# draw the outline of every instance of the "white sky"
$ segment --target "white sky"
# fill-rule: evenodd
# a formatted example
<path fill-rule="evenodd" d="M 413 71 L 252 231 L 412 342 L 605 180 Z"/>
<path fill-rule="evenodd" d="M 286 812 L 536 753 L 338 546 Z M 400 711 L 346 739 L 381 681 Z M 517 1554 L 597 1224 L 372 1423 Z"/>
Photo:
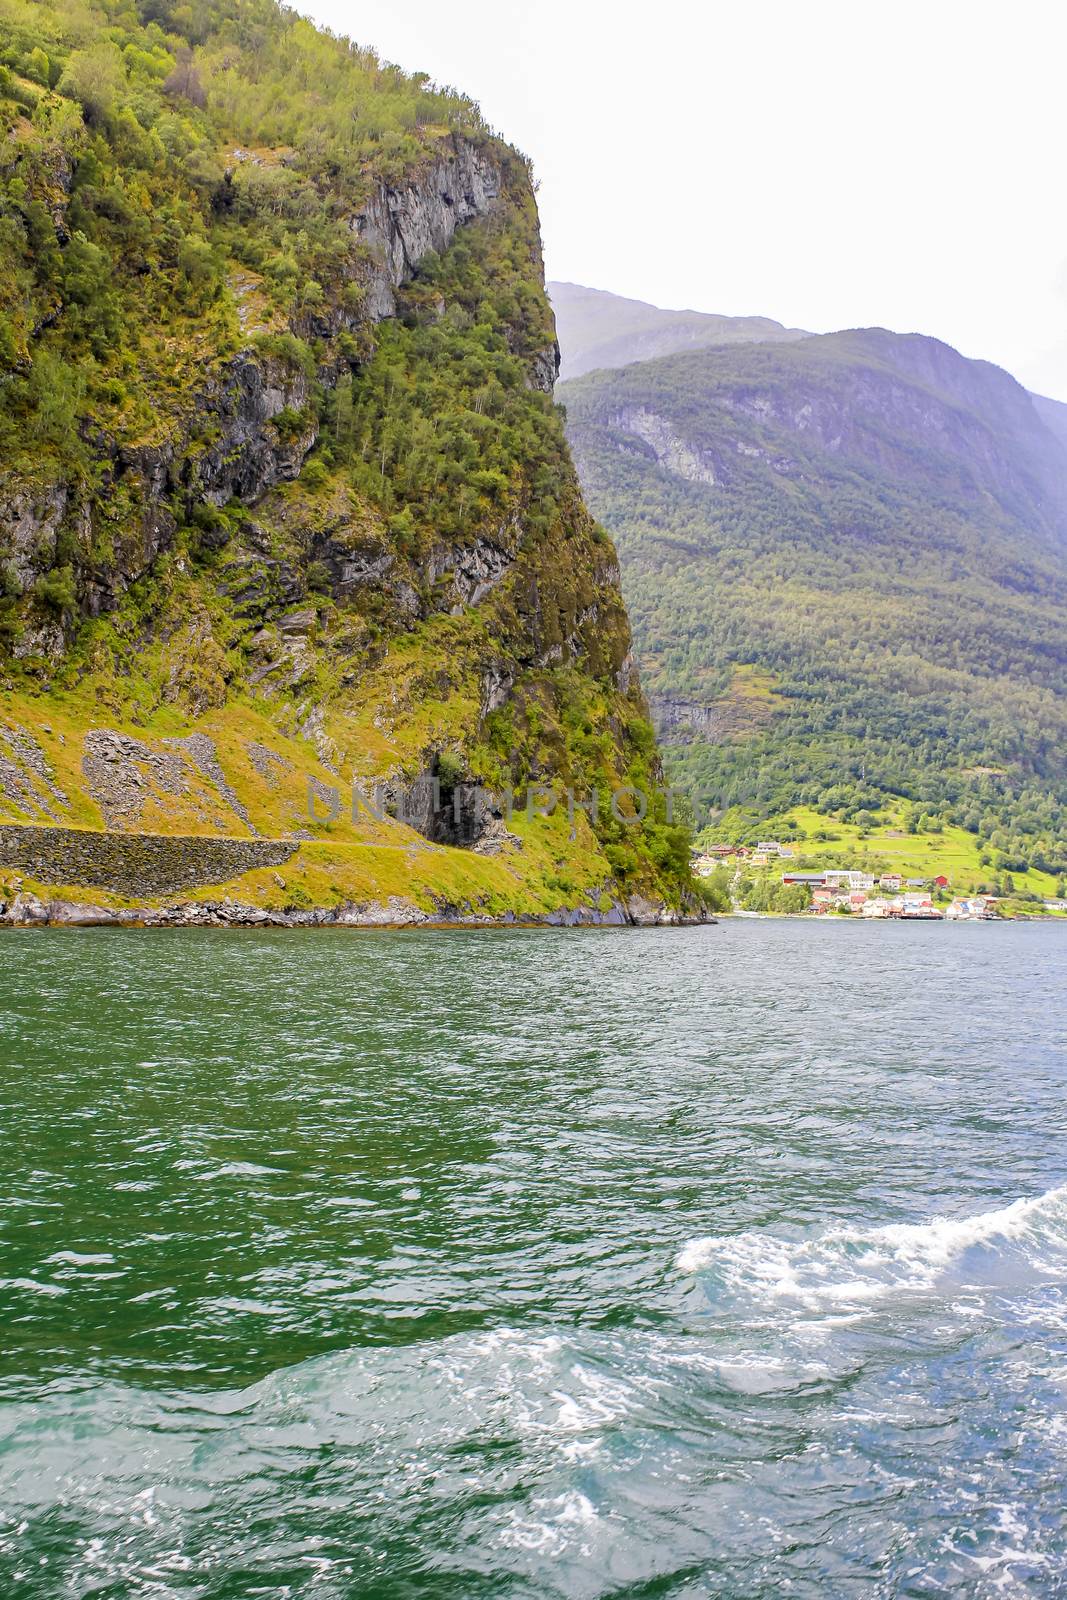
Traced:
<path fill-rule="evenodd" d="M 1067 68 L 1067 8 L 1053 0 L 799 0 L 615 0 L 298 0 L 300 10 L 411 70 L 419 69 L 476 97 L 491 124 L 534 158 L 548 275 L 666 305 L 729 314 L 761 314 L 816 331 L 873 324 L 936 335 L 970 355 L 999 362 L 1032 388 L 1067 401 L 1067 193 L 1064 115 Z"/>

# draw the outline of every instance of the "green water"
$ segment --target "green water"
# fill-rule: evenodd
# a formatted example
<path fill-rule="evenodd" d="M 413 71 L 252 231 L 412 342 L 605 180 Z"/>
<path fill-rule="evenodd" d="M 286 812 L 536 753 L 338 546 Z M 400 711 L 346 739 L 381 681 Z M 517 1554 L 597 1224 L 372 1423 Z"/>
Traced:
<path fill-rule="evenodd" d="M 1067 1594 L 1067 1144 L 1067 928 L 1031 926 L 876 926 L 747 921 L 691 930 L 381 934 L 45 932 L 0 937 L 0 1311 L 0 1596 L 8 1597 L 532 1597 Z"/>

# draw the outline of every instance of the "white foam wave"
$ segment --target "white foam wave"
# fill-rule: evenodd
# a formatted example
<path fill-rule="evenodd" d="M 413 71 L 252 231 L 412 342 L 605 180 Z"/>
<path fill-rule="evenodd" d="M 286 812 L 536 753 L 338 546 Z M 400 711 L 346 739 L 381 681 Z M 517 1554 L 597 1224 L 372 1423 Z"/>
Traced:
<path fill-rule="evenodd" d="M 58 1251 L 46 1259 L 46 1264 L 66 1264 L 76 1266 L 99 1265 L 106 1265 L 115 1263 L 115 1256 L 110 1253 L 80 1253 L 72 1250 Z"/>
<path fill-rule="evenodd" d="M 36 1280 L 28 1277 L 0 1278 L 0 1289 L 14 1289 L 47 1296 L 61 1296 L 70 1292 L 64 1287 L 54 1283 Z"/>
<path fill-rule="evenodd" d="M 528 1512 L 511 1512 L 496 1541 L 500 1545 L 558 1559 L 571 1545 L 577 1534 L 579 1540 L 596 1529 L 601 1520 L 599 1513 L 585 1494 L 575 1488 L 557 1496 L 533 1496 Z M 588 1556 L 592 1553 L 591 1546 L 583 1545 L 581 1553 Z"/>
<path fill-rule="evenodd" d="M 935 1217 L 925 1222 L 866 1228 L 837 1224 L 801 1240 L 787 1240 L 763 1230 L 691 1240 L 678 1255 L 676 1265 L 685 1274 L 706 1274 L 727 1293 L 830 1309 L 862 1307 L 896 1292 L 928 1292 L 947 1280 L 957 1289 L 963 1284 L 995 1282 L 1013 1261 L 1030 1275 L 1063 1276 L 1067 1268 L 1067 1184 L 1038 1196 L 1021 1198 L 1000 1209 L 961 1218 Z"/>
<path fill-rule="evenodd" d="M 252 1162 L 232 1161 L 211 1169 L 193 1173 L 195 1181 L 211 1181 L 224 1177 L 254 1177 L 278 1175 L 282 1169 L 265 1166 Z M 176 1165 L 190 1165 L 188 1163 Z"/>

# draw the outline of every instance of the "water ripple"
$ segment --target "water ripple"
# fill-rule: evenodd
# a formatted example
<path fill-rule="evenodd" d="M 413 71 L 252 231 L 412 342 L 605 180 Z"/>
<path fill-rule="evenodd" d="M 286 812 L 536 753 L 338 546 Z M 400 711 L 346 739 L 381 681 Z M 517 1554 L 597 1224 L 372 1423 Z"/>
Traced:
<path fill-rule="evenodd" d="M 1003 1596 L 1058 1593 L 1067 1573 L 1067 1240 L 1064 929 L 839 927 L 747 922 L 684 932 L 374 936 L 46 934 L 4 938 L 0 972 L 1 1140 L 0 1592 L 17 1600 L 102 1596 L 232 1600 L 258 1595 L 387 1600 L 804 1596 Z"/>

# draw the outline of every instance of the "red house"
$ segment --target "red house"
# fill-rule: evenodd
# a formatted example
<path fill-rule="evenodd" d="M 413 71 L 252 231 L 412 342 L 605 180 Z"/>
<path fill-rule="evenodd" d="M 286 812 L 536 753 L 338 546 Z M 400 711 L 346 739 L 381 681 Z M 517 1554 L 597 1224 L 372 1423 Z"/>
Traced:
<path fill-rule="evenodd" d="M 948 887 L 949 881 L 947 877 L 943 875 L 939 875 L 933 880 L 936 887 L 942 889 Z"/>

